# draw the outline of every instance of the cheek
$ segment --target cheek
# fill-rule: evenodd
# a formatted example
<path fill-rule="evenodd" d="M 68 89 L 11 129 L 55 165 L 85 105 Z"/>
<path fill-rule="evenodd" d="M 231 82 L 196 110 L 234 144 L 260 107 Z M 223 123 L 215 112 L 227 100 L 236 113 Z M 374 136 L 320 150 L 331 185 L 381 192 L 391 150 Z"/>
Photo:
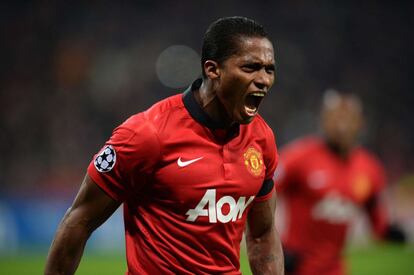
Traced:
<path fill-rule="evenodd" d="M 239 101 L 239 100 L 242 96 L 243 98 L 244 92 L 247 88 L 245 82 L 241 77 L 236 75 L 232 75 L 225 78 L 223 82 L 222 88 L 222 92 L 223 98 L 227 100 L 228 101 Z M 233 102 L 234 105 L 237 102 Z"/>
<path fill-rule="evenodd" d="M 348 132 L 348 138 L 352 140 L 353 139 L 354 139 L 358 136 L 359 132 L 359 128 L 355 125 L 351 125 L 353 126 L 350 126 L 347 132 Z"/>

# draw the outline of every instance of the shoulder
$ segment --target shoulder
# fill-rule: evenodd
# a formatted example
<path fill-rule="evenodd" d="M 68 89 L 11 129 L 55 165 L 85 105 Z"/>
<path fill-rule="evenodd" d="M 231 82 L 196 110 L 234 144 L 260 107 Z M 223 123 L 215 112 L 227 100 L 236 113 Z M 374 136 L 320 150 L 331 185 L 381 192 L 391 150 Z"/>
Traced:
<path fill-rule="evenodd" d="M 316 151 L 320 150 L 324 147 L 323 143 L 320 138 L 319 138 L 315 136 L 307 136 L 299 138 L 298 138 L 288 143 L 281 148 L 281 155 L 294 155 L 299 157 L 301 156 L 305 156 Z"/>
<path fill-rule="evenodd" d="M 135 145 L 143 145 L 147 148 L 160 146 L 158 131 L 158 125 L 160 120 L 163 120 L 167 114 L 176 110 L 180 109 L 183 104 L 181 102 L 181 95 L 175 95 L 162 100 L 156 103 L 146 110 L 142 112 L 132 115 L 114 130 L 111 139 L 113 142 L 117 142 L 134 146 Z"/>
<path fill-rule="evenodd" d="M 360 163 L 362 165 L 378 171 L 382 171 L 384 168 L 382 163 L 377 155 L 365 148 L 361 146 L 359 146 L 355 148 L 353 152 Z"/>
<path fill-rule="evenodd" d="M 160 123 L 163 120 L 167 120 L 169 115 L 172 113 L 178 113 L 184 109 L 185 109 L 182 100 L 182 94 L 177 94 L 159 101 L 152 105 L 151 107 L 144 111 L 133 115 L 126 120 L 121 126 L 135 132 L 139 131 L 140 133 L 143 129 L 143 127 L 151 132 L 156 130 L 156 125 Z"/>
<path fill-rule="evenodd" d="M 269 146 L 273 144 L 275 145 L 276 143 L 276 137 L 274 132 L 272 129 L 260 115 L 257 115 L 255 118 L 247 127 L 249 127 L 248 133 L 255 139 L 259 141 L 259 143 L 264 143 L 263 145 L 268 147 Z"/>
<path fill-rule="evenodd" d="M 249 133 L 250 138 L 254 140 L 258 145 L 262 147 L 264 155 L 272 158 L 278 155 L 276 143 L 276 136 L 271 128 L 260 115 L 257 115 L 255 119 L 248 125 L 249 129 L 246 133 Z"/>
<path fill-rule="evenodd" d="M 190 117 L 187 110 L 184 105 L 182 96 L 184 94 L 177 94 L 167 98 L 158 102 L 145 111 L 143 115 L 144 115 L 145 119 L 149 121 L 159 133 L 169 131 L 177 126 L 179 127 L 182 121 Z"/>
<path fill-rule="evenodd" d="M 184 109 L 185 109 L 182 99 L 182 94 L 177 94 L 172 96 L 171 96 L 157 102 L 144 112 L 145 116 L 148 120 L 154 121 L 161 118 L 170 113 L 175 112 L 179 112 Z"/>
<path fill-rule="evenodd" d="M 287 185 L 295 184 L 299 184 L 303 181 L 297 179 L 297 177 L 301 177 L 303 174 L 303 169 L 306 169 L 308 163 L 312 156 L 323 150 L 324 146 L 323 142 L 319 137 L 315 136 L 305 136 L 294 140 L 281 147 L 280 154 L 280 164 L 276 173 L 275 179 L 279 182 L 279 192 L 285 190 Z"/>
<path fill-rule="evenodd" d="M 378 157 L 372 152 L 362 147 L 358 147 L 353 150 L 355 165 L 359 167 L 360 171 L 370 178 L 376 187 L 375 190 L 378 191 L 385 187 L 387 181 L 387 177 L 385 169 L 382 163 Z"/>
<path fill-rule="evenodd" d="M 271 128 L 263 118 L 259 115 L 257 115 L 253 121 L 252 121 L 250 125 L 257 131 L 258 130 L 262 132 L 267 133 L 273 135 L 273 131 Z"/>
<path fill-rule="evenodd" d="M 261 147 L 263 158 L 266 168 L 266 174 L 265 178 L 269 179 L 273 178 L 273 175 L 278 163 L 278 155 L 275 136 L 271 128 L 264 120 L 261 116 L 257 115 L 255 119 L 249 124 L 250 128 L 250 132 L 254 138 L 255 142 Z"/>

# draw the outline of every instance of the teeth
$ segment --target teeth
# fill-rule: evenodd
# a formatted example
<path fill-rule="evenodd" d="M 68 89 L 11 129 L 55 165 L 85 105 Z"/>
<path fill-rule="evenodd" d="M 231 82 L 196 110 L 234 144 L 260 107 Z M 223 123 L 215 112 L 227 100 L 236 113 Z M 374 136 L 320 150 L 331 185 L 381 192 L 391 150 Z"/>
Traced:
<path fill-rule="evenodd" d="M 251 94 L 251 95 L 256 96 L 263 97 L 266 95 L 263 93 L 256 92 Z"/>
<path fill-rule="evenodd" d="M 247 112 L 251 115 L 253 115 L 257 110 L 257 108 L 252 108 L 245 106 L 247 107 L 245 107 Z"/>

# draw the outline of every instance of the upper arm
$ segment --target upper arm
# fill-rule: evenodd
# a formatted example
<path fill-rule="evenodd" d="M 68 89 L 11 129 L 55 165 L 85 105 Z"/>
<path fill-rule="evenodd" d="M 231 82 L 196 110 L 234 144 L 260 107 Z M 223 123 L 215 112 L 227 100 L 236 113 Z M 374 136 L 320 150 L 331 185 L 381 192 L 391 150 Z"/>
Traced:
<path fill-rule="evenodd" d="M 388 223 L 387 220 L 387 216 L 386 212 L 385 203 L 382 198 L 380 193 L 377 192 L 373 194 L 372 195 L 366 203 L 365 205 L 372 228 L 376 236 L 380 237 L 381 238 L 385 232 Z"/>
<path fill-rule="evenodd" d="M 273 193 L 271 198 L 267 200 L 263 201 L 258 201 L 253 204 L 248 214 L 247 221 L 247 234 L 249 237 L 258 238 L 270 230 L 274 228 L 274 217 L 276 205 L 276 196 L 275 192 L 271 192 Z"/>
<path fill-rule="evenodd" d="M 365 204 L 373 229 L 377 236 L 381 237 L 384 233 L 386 229 L 388 222 L 388 217 L 386 209 L 386 204 L 383 196 L 385 191 L 386 179 L 385 171 L 381 163 L 374 158 L 371 158 L 369 163 L 368 171 L 370 171 L 370 181 L 373 186 L 371 195 Z"/>
<path fill-rule="evenodd" d="M 248 224 L 246 232 L 246 236 L 247 252 L 251 269 L 253 274 L 284 274 L 283 252 L 279 236 L 274 224 L 274 217 L 276 201 L 276 193 L 272 191 L 272 197 L 268 200 L 256 202 L 249 211 L 248 218 Z"/>
<path fill-rule="evenodd" d="M 160 144 L 156 130 L 150 121 L 146 120 L 142 114 L 133 116 L 113 131 L 112 135 L 105 145 L 90 163 L 87 171 L 91 179 L 110 196 L 117 201 L 125 201 L 135 193 L 138 193 L 144 186 L 150 182 L 150 175 L 152 174 L 161 154 Z"/>
<path fill-rule="evenodd" d="M 280 158 L 278 166 L 274 177 L 275 183 L 277 187 L 277 191 L 281 194 L 289 192 L 295 188 L 295 184 L 301 181 L 299 177 L 302 175 L 301 167 L 303 162 L 307 157 L 309 149 L 300 141 L 295 141 L 283 147 L 280 152 Z"/>
<path fill-rule="evenodd" d="M 81 226 L 87 229 L 89 233 L 90 233 L 108 219 L 115 211 L 119 207 L 120 203 L 112 198 L 99 188 L 88 175 L 86 175 L 70 209 L 65 216 L 64 225 L 72 227 L 75 226 Z"/>
<path fill-rule="evenodd" d="M 60 224 L 53 241 L 49 253 L 45 269 L 45 274 L 74 274 L 82 255 L 85 244 L 91 233 L 106 220 L 110 217 L 115 210 L 119 207 L 120 203 L 111 198 L 94 183 L 88 175 L 86 175 L 71 207 L 69 208 Z"/>

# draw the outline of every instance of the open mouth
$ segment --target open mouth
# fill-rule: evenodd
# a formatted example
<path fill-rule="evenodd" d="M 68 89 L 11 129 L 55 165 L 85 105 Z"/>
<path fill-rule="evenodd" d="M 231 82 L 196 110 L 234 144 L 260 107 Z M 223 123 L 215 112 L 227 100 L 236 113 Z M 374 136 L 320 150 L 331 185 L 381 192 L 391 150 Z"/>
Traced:
<path fill-rule="evenodd" d="M 249 116 L 253 116 L 256 115 L 259 106 L 261 102 L 265 96 L 265 93 L 263 92 L 254 92 L 249 94 L 248 94 L 245 99 L 245 108 L 246 112 Z"/>

